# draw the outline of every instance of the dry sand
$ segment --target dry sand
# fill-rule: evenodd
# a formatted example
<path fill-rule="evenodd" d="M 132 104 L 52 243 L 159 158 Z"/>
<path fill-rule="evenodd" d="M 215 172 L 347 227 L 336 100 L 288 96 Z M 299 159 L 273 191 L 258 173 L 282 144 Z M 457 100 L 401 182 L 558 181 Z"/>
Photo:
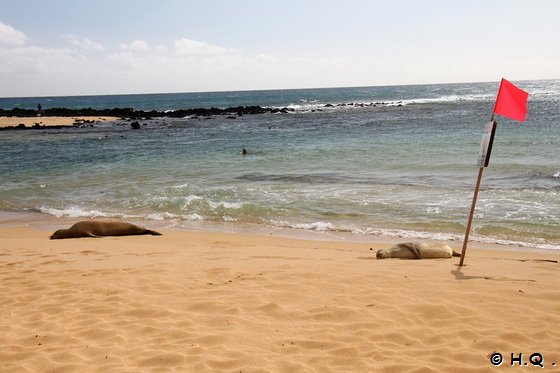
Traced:
<path fill-rule="evenodd" d="M 50 117 L 42 116 L 40 117 L 0 117 L 0 128 L 12 126 L 18 126 L 21 122 L 27 127 L 31 127 L 38 123 L 42 126 L 58 126 L 65 125 L 69 126 L 73 125 L 77 121 L 112 121 L 120 119 L 116 117 L 83 116 L 71 117 Z"/>
<path fill-rule="evenodd" d="M 553 253 L 469 249 L 465 268 L 457 269 L 458 258 L 429 260 L 375 260 L 375 249 L 388 245 L 378 244 L 301 240 L 262 235 L 188 232 L 163 230 L 164 236 L 137 236 L 90 239 L 48 240 L 50 231 L 21 227 L 0 228 L 0 372 L 276 372 L 458 372 L 499 371 L 510 365 L 511 353 L 523 353 L 523 371 L 535 351 L 543 354 L 546 369 L 557 370 L 553 363 L 560 365 L 560 296 L 559 255 Z M 487 357 L 496 350 L 506 358 L 502 367 L 494 368 Z"/>

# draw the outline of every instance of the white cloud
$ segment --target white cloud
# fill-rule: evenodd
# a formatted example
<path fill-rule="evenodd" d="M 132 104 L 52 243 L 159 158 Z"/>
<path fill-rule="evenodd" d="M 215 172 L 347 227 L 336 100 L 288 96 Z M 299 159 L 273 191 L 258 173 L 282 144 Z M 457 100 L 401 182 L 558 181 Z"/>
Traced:
<path fill-rule="evenodd" d="M 256 57 L 260 60 L 265 61 L 271 61 L 275 58 L 269 55 L 264 54 L 260 54 Z"/>
<path fill-rule="evenodd" d="M 162 92 L 170 92 L 308 87 L 325 85 L 325 81 L 348 76 L 339 72 L 345 67 L 344 63 L 325 59 L 292 59 L 263 54 L 250 55 L 240 50 L 207 43 L 183 37 L 165 44 L 149 45 L 146 41 L 139 39 L 118 44 L 114 49 L 86 38 L 80 38 L 73 35 L 64 35 L 66 46 L 58 47 L 47 47 L 12 43 L 13 48 L 0 48 L 0 96 L 18 96 Z"/>
<path fill-rule="evenodd" d="M 237 53 L 238 49 L 234 49 L 217 46 L 193 40 L 184 37 L 175 41 L 175 50 L 177 54 L 187 56 L 213 56 L 226 54 Z"/>
<path fill-rule="evenodd" d="M 141 52 L 148 51 L 150 48 L 147 42 L 146 41 L 137 39 L 139 40 L 135 40 L 128 44 L 124 43 L 121 43 L 120 46 L 121 49 L 126 51 Z"/>
<path fill-rule="evenodd" d="M 27 36 L 22 32 L 15 29 L 12 26 L 5 24 L 0 21 L 0 47 L 4 46 L 5 47 L 17 47 L 25 45 L 27 40 Z"/>
<path fill-rule="evenodd" d="M 105 48 L 99 43 L 92 41 L 87 38 L 79 39 L 73 35 L 69 34 L 70 35 L 63 35 L 62 38 L 69 44 L 74 47 L 87 51 L 103 51 Z"/>
<path fill-rule="evenodd" d="M 168 50 L 168 48 L 164 45 L 158 45 L 155 49 L 157 53 L 166 53 Z"/>
<path fill-rule="evenodd" d="M 259 54 L 249 54 L 239 49 L 234 49 L 185 38 L 151 46 L 143 40 L 139 39 L 111 47 L 102 45 L 91 40 L 68 35 L 64 37 L 66 45 L 62 47 L 49 47 L 29 45 L 24 34 L 20 39 L 12 37 L 9 43 L 0 44 L 0 96 L 23 96 L 169 92 L 260 89 L 412 83 L 426 81 L 457 80 L 459 73 L 454 66 L 460 66 L 460 61 L 451 64 L 449 59 L 432 60 L 426 56 L 417 58 L 414 64 L 407 63 L 407 58 L 398 59 L 399 54 L 352 56 L 340 55 L 330 58 L 294 57 Z M 554 58 L 547 61 L 536 61 L 522 71 L 559 71 Z M 497 61 L 495 65 L 485 62 L 484 73 L 491 77 L 505 70 Z M 522 72 L 513 69 L 506 74 L 514 79 L 523 78 Z M 462 71 L 477 77 L 480 72 L 467 70 L 463 67 Z M 0 32 L 0 38 L 8 34 Z M 429 71 L 434 71 L 433 75 L 427 75 Z"/>

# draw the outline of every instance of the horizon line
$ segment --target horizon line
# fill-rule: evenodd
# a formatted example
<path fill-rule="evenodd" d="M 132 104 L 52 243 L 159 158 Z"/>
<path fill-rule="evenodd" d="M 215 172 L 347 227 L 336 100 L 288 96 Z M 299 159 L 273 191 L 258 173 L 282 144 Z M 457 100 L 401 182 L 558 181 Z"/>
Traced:
<path fill-rule="evenodd" d="M 160 92 L 126 93 L 91 94 L 54 95 L 24 96 L 0 96 L 0 99 L 15 99 L 46 98 L 82 97 L 111 96 L 155 95 L 182 94 L 193 94 L 202 93 L 206 94 L 219 93 L 248 92 L 286 91 L 291 90 L 311 90 L 332 89 L 355 88 L 391 87 L 406 86 L 446 85 L 463 84 L 499 83 L 502 78 L 495 81 L 471 81 L 436 83 L 421 83 L 399 84 L 364 85 L 348 86 L 305 87 L 297 88 L 277 88 L 255 89 L 224 90 L 194 91 L 182 91 Z M 545 79 L 511 79 L 512 82 L 535 81 L 549 81 L 560 80 L 560 78 L 547 78 Z"/>

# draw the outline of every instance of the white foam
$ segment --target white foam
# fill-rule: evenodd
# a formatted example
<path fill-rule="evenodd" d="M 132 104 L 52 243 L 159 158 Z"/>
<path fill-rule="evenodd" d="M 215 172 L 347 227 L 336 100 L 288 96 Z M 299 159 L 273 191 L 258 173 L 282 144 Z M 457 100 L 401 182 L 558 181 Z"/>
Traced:
<path fill-rule="evenodd" d="M 530 94 L 533 99 L 536 97 L 542 98 L 546 98 L 557 99 L 557 98 L 560 94 L 557 90 L 543 89 L 533 89 L 535 90 L 530 90 Z"/>
<path fill-rule="evenodd" d="M 360 235 L 373 235 L 383 237 L 413 239 L 421 239 L 441 241 L 451 241 L 462 242 L 464 236 L 450 233 L 442 233 L 418 231 L 410 231 L 394 229 L 373 229 L 369 228 L 364 230 L 360 229 L 353 230 L 352 233 Z M 500 239 L 489 237 L 482 237 L 474 235 L 469 239 L 476 242 L 506 246 L 524 247 L 528 248 L 550 250 L 560 250 L 560 245 L 541 243 L 535 243 L 515 241 Z"/>
<path fill-rule="evenodd" d="M 305 104 L 291 104 L 285 107 L 287 108 L 291 110 L 293 110 L 297 112 L 305 112 L 324 108 L 324 104 L 312 103 L 309 103 Z M 274 107 L 272 108 L 280 109 L 285 108 L 283 107 Z"/>
<path fill-rule="evenodd" d="M 406 99 L 401 101 L 401 105 L 414 104 L 418 104 L 441 103 L 448 103 L 468 101 L 482 101 L 487 100 L 492 98 L 494 96 L 491 94 L 468 94 L 464 95 L 447 95 L 438 97 L 428 98 L 420 98 Z"/>
<path fill-rule="evenodd" d="M 163 213 L 156 213 L 148 214 L 146 217 L 146 219 L 151 220 L 162 221 L 168 219 L 174 219 L 178 217 L 177 215 L 169 213 L 170 212 L 165 212 Z"/>
<path fill-rule="evenodd" d="M 323 222 L 319 221 L 321 222 L 317 222 L 306 224 L 295 224 L 291 225 L 291 228 L 298 229 L 310 230 L 319 231 L 330 231 L 335 230 L 332 224 L 327 222 Z"/>
<path fill-rule="evenodd" d="M 184 198 L 186 205 L 190 205 L 192 201 L 201 200 L 203 199 L 203 197 L 196 195 L 189 195 L 185 197 Z"/>
<path fill-rule="evenodd" d="M 448 233 L 422 232 L 424 231 L 411 231 L 395 229 L 372 229 L 374 228 L 361 229 L 357 228 L 352 231 L 352 233 L 362 235 L 371 235 L 383 237 L 397 238 L 416 239 L 429 239 L 447 241 L 454 241 L 460 238 L 456 235 Z"/>
<path fill-rule="evenodd" d="M 285 107 L 296 112 L 310 112 L 316 110 L 339 110 L 356 108 L 385 106 L 389 107 L 400 106 L 405 106 L 411 104 L 449 103 L 471 101 L 482 101 L 492 99 L 494 94 L 481 93 L 480 94 L 447 95 L 436 97 L 423 97 L 403 99 L 381 99 L 368 101 L 360 100 L 345 103 L 341 102 L 319 103 L 315 101 L 310 101 L 300 100 L 300 103 L 293 103 Z M 271 107 L 281 109 L 284 107 Z"/>
<path fill-rule="evenodd" d="M 532 243 L 517 241 L 513 241 L 493 238 L 491 237 L 485 237 L 473 236 L 472 239 L 473 241 L 485 243 L 495 244 L 507 246 L 512 246 L 528 248 L 536 249 L 549 250 L 560 250 L 560 245 L 549 244 L 541 243 Z"/>
<path fill-rule="evenodd" d="M 183 215 L 181 217 L 182 220 L 191 221 L 203 221 L 204 219 L 201 215 L 194 213 L 193 214 Z"/>
<path fill-rule="evenodd" d="M 431 206 L 426 208 L 426 212 L 432 214 L 441 214 L 441 209 L 439 207 L 433 206 Z"/>
<path fill-rule="evenodd" d="M 187 183 L 183 183 L 185 184 L 175 185 L 177 186 L 172 186 L 172 188 L 179 189 L 185 188 L 188 187 L 189 184 Z"/>
<path fill-rule="evenodd" d="M 42 206 L 38 209 L 43 213 L 59 217 L 109 217 L 109 215 L 100 211 L 96 210 L 87 210 L 77 206 L 72 206 L 67 208 L 61 209 L 54 208 Z"/>
<path fill-rule="evenodd" d="M 212 209 L 216 209 L 220 207 L 222 207 L 226 209 L 240 209 L 243 205 L 243 203 L 239 202 L 234 202 L 234 203 L 222 201 L 218 202 L 209 201 L 208 203 Z"/>

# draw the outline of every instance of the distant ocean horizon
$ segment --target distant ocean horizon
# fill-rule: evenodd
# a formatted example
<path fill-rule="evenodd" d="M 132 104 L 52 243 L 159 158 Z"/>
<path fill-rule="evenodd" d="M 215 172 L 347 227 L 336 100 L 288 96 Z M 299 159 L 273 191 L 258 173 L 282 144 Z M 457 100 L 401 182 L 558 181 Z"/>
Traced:
<path fill-rule="evenodd" d="M 497 86 L 500 82 L 478 82 L 474 83 L 446 83 L 340 87 L 280 89 L 270 89 L 210 91 L 138 93 L 124 93 L 102 94 L 0 97 L 0 108 L 9 110 L 14 108 L 35 109 L 40 102 L 44 109 L 51 108 L 65 108 L 74 109 L 91 108 L 96 109 L 119 108 L 132 108 L 136 110 L 156 110 L 160 111 L 199 108 L 223 108 L 241 106 L 282 107 L 293 106 L 299 107 L 296 102 L 324 103 L 335 103 L 350 99 L 360 100 L 377 98 L 382 99 L 390 97 L 394 100 L 398 98 L 406 99 L 406 91 L 417 88 L 426 94 L 425 99 L 436 99 L 453 100 L 455 97 L 445 97 L 437 96 L 438 88 L 431 92 L 429 87 L 458 87 L 466 85 Z M 554 78 L 540 82 L 555 82 Z M 383 93 L 390 93 L 394 96 L 388 96 Z M 532 81 L 520 81 L 521 84 Z"/>
<path fill-rule="evenodd" d="M 483 126 L 490 118 L 499 82 L 394 86 L 221 92 L 139 94 L 50 97 L 0 98 L 0 109 L 36 109 L 39 102 L 43 108 L 126 108 L 165 111 L 193 108 L 252 106 L 290 108 L 290 113 L 227 116 L 144 119 L 140 130 L 132 130 L 126 121 L 106 122 L 92 127 L 34 131 L 3 131 L 0 136 L 0 214 L 29 213 L 68 218 L 104 217 L 153 221 L 170 226 L 217 224 L 303 231 L 344 232 L 360 238 L 385 237 L 462 240 L 477 172 L 476 164 Z M 471 236 L 474 241 L 560 250 L 560 156 L 557 149 L 560 139 L 560 80 L 514 82 L 529 93 L 529 115 L 524 124 L 500 117 L 492 158 L 483 180 Z M 244 146 L 250 151 L 246 157 L 240 154 Z"/>
<path fill-rule="evenodd" d="M 271 93 L 276 95 L 281 92 L 291 91 L 294 92 L 301 91 L 342 90 L 355 90 L 375 88 L 375 89 L 397 87 L 432 86 L 458 85 L 467 84 L 499 84 L 499 81 L 481 81 L 479 82 L 463 82 L 429 83 L 389 84 L 371 86 L 367 85 L 353 86 L 319 87 L 283 88 L 244 89 L 232 90 L 187 91 L 177 92 L 151 92 L 129 93 L 104 93 L 68 94 L 0 96 L 0 108 L 5 109 L 12 107 L 18 107 L 28 109 L 36 109 L 36 101 L 47 100 L 54 100 L 54 102 L 65 102 L 57 99 L 70 100 L 66 102 L 73 102 L 75 106 L 63 106 L 69 108 L 85 108 L 84 104 L 89 102 L 94 103 L 105 102 L 108 97 L 116 98 L 118 99 L 110 102 L 128 102 L 134 104 L 141 102 L 149 102 L 144 99 L 137 100 L 134 98 L 161 96 L 168 96 L 165 101 L 170 101 L 168 98 L 179 95 L 196 96 L 205 95 L 214 96 L 231 94 L 238 95 L 248 94 L 248 97 L 254 97 L 255 94 L 259 95 L 263 93 Z M 559 79 L 542 79 L 538 81 L 554 81 Z M 144 110 L 138 106 L 134 109 Z M 535 80 L 524 80 L 528 82 Z M 107 108 L 103 106 L 98 108 Z M 180 109 L 185 107 L 175 108 Z"/>

